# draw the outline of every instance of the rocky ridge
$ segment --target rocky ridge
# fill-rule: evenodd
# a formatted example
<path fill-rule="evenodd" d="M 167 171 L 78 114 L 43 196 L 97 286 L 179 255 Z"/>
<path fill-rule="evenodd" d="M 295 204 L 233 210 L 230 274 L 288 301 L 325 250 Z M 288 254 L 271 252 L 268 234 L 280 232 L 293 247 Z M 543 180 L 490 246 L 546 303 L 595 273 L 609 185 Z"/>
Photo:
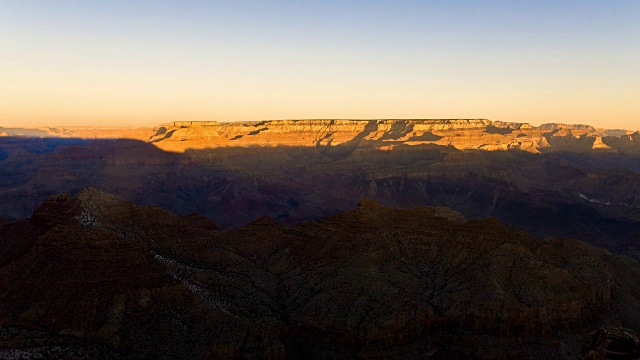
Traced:
<path fill-rule="evenodd" d="M 288 227 L 265 216 L 244 227 L 220 230 L 210 221 L 198 215 L 178 216 L 158 207 L 136 205 L 92 188 L 74 197 L 63 194 L 48 198 L 30 219 L 7 225 L 2 230 L 3 253 L 0 259 L 0 326 L 22 328 L 83 339 L 125 356 L 172 358 L 375 358 L 538 358 L 569 359 L 580 354 L 581 339 L 603 323 L 640 329 L 640 266 L 638 262 L 574 240 L 553 237 L 542 241 L 506 227 L 496 220 L 468 221 L 457 212 L 444 208 L 414 207 L 402 210 L 386 208 L 370 200 L 362 200 L 356 209 L 320 220 Z"/>

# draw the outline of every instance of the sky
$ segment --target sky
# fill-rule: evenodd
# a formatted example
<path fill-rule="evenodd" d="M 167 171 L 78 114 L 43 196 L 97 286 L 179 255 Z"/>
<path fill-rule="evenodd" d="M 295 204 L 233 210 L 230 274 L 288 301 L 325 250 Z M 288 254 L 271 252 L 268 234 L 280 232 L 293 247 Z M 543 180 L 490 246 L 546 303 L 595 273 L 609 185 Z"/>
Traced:
<path fill-rule="evenodd" d="M 177 120 L 249 121 L 268 119 L 335 118 L 480 118 L 537 124 L 552 122 L 587 123 L 598 127 L 640 129 L 640 1 L 545 0 L 529 1 L 450 1 L 303 0 L 257 1 L 75 0 L 0 0 L 0 126 L 53 126 L 76 125 L 107 126 L 150 126 Z"/>

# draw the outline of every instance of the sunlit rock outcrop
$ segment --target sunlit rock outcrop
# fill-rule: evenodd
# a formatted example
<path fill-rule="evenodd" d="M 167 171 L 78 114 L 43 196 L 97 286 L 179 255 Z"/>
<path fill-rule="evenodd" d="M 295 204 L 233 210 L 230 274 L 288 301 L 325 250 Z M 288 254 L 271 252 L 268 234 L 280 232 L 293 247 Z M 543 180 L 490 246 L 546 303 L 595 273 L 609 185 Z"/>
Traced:
<path fill-rule="evenodd" d="M 140 128 L 136 129 L 92 127 L 46 128 L 0 128 L 2 132 L 15 136 L 56 137 L 73 137 L 87 139 L 125 138 L 146 141 L 166 151 L 183 152 L 190 149 L 201 149 L 225 147 L 244 147 L 257 146 L 264 147 L 287 146 L 318 147 L 373 148 L 390 149 L 399 144 L 412 145 L 430 144 L 448 146 L 461 150 L 482 150 L 489 151 L 517 149 L 533 153 L 550 150 L 613 149 L 619 143 L 627 143 L 632 140 L 632 131 L 598 129 L 589 125 L 552 123 L 535 126 L 525 123 L 514 123 L 481 119 L 385 119 L 377 120 L 311 119 L 307 120 L 272 120 L 253 122 L 178 121 L 153 128 Z"/>
<path fill-rule="evenodd" d="M 290 120 L 232 123 L 202 122 L 174 122 L 155 134 L 150 141 L 160 148 L 171 151 L 183 151 L 187 149 L 197 149 L 226 146 L 321 146 L 368 147 L 387 147 L 399 144 L 413 145 L 430 144 L 452 146 L 460 150 L 503 150 L 518 149 L 534 153 L 555 148 L 548 139 L 560 137 L 566 138 L 559 147 L 565 148 L 569 139 L 588 139 L 595 149 L 607 149 L 612 148 L 603 142 L 602 137 L 609 136 L 606 130 L 598 129 L 588 125 L 546 124 L 536 127 L 529 124 L 497 122 L 485 119 L 442 119 L 430 120 L 413 119 L 409 120 Z M 631 132 L 624 132 L 623 136 Z"/>

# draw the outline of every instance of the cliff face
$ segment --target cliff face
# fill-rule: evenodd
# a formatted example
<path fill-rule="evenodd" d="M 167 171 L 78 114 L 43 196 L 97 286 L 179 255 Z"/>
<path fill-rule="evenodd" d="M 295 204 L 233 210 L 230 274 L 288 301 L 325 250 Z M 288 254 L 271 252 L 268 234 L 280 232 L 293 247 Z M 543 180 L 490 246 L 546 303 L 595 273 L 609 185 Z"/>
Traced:
<path fill-rule="evenodd" d="M 273 146 L 294 146 L 313 147 L 317 146 L 372 147 L 387 149 L 400 144 L 409 145 L 431 144 L 455 147 L 460 150 L 501 150 L 518 149 L 534 153 L 549 150 L 577 150 L 625 148 L 639 150 L 640 146 L 632 131 L 598 129 L 588 125 L 546 124 L 537 127 L 524 123 L 514 123 L 477 119 L 439 119 L 323 120 L 279 120 L 252 122 L 232 122 L 228 123 L 179 121 L 153 128 L 128 129 L 124 128 L 69 128 L 5 129 L 6 134 L 33 136 L 73 137 L 86 139 L 107 138 L 126 138 L 146 141 L 166 151 L 184 152 L 189 149 L 202 149 L 222 147 Z"/>
<path fill-rule="evenodd" d="M 639 263 L 574 240 L 555 238 L 539 241 L 523 233 L 509 229 L 496 220 L 468 221 L 451 209 L 418 207 L 402 210 L 385 208 L 370 200 L 361 201 L 357 209 L 317 221 L 291 226 L 280 225 L 265 217 L 243 227 L 219 231 L 212 222 L 197 216 L 176 216 L 160 208 L 134 205 L 114 196 L 90 188 L 73 197 L 64 194 L 50 197 L 30 219 L 4 227 L 1 245 L 11 250 L 0 264 L 0 331 L 9 327 L 36 331 L 53 343 L 56 336 L 69 336 L 66 346 L 90 343 L 123 357 L 214 358 L 426 358 L 572 358 L 579 354 L 581 339 L 603 323 L 640 328 Z M 24 333 L 9 346 L 24 351 L 33 333 Z"/>
<path fill-rule="evenodd" d="M 199 148 L 210 146 L 274 146 L 278 145 L 297 146 L 365 146 L 383 148 L 389 148 L 399 144 L 411 145 L 430 144 L 452 146 L 460 150 L 476 149 L 485 150 L 497 150 L 520 149 L 536 153 L 551 146 L 548 139 L 552 137 L 571 137 L 567 141 L 576 141 L 581 137 L 590 139 L 583 141 L 592 143 L 606 135 L 605 131 L 584 125 L 551 124 L 534 127 L 528 124 L 496 122 L 484 119 L 448 119 L 446 120 L 311 120 L 289 121 L 265 121 L 253 123 L 206 123 L 176 122 L 166 128 L 166 132 L 156 135 L 154 139 L 160 148 L 172 151 L 182 151 L 188 146 Z"/>
<path fill-rule="evenodd" d="M 485 119 L 456 119 L 416 120 L 289 120 L 234 123 L 196 122 L 175 122 L 168 126 L 161 128 L 149 141 L 164 150 L 182 152 L 188 149 L 202 149 L 214 147 L 257 146 L 315 146 L 372 147 L 384 149 L 390 149 L 398 145 L 415 145 L 430 144 L 453 147 L 459 150 L 505 150 L 516 149 L 536 153 L 547 150 L 567 150 L 612 149 L 607 143 L 640 150 L 640 144 L 630 137 L 631 132 L 625 132 L 622 138 L 608 135 L 607 131 L 586 125 L 546 124 L 536 127 L 529 124 L 497 122 Z"/>

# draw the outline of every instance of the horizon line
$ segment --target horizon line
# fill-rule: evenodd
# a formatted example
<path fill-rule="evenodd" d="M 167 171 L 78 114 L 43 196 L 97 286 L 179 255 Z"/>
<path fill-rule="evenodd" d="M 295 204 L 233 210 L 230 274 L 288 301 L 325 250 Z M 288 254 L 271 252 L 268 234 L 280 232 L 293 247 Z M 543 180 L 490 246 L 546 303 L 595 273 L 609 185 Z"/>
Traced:
<path fill-rule="evenodd" d="M 479 120 L 509 124 L 528 125 L 534 127 L 538 127 L 546 125 L 580 125 L 589 126 L 595 129 L 636 131 L 640 131 L 640 129 L 611 128 L 594 126 L 587 123 L 569 122 L 549 122 L 539 123 L 496 120 L 482 117 L 466 118 L 417 118 L 414 117 L 410 118 L 288 118 L 272 119 L 250 120 L 175 120 L 156 123 L 155 125 L 30 125 L 26 126 L 18 125 L 4 125 L 0 122 L 0 128 L 22 128 L 26 129 L 49 128 L 85 128 L 108 129 L 133 129 L 150 128 L 169 124 L 182 123 L 218 123 L 222 124 L 241 123 L 253 123 L 283 121 L 332 121 L 336 120 L 347 121 L 433 121 L 472 120 Z"/>

